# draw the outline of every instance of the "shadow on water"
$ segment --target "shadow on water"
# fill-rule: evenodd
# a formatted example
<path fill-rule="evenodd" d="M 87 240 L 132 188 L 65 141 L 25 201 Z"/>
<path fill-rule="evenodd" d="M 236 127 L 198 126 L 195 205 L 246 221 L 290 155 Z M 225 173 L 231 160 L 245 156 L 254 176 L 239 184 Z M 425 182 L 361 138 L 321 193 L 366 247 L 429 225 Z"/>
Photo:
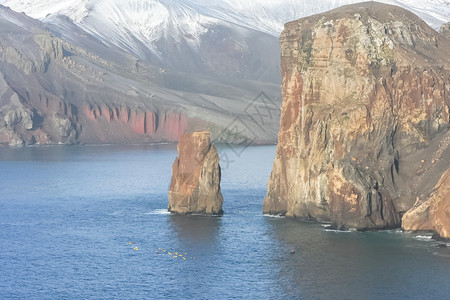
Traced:
<path fill-rule="evenodd" d="M 427 294 L 436 296 L 445 295 L 445 291 L 438 291 L 430 288 L 429 281 L 442 282 L 442 286 L 448 290 L 448 285 L 443 283 L 449 262 L 436 256 L 425 255 L 432 246 L 415 240 L 399 231 L 359 232 L 347 232 L 327 231 L 319 224 L 308 223 L 289 218 L 268 218 L 267 222 L 272 230 L 272 237 L 280 241 L 280 246 L 286 250 L 295 249 L 295 253 L 286 260 L 286 252 L 279 256 L 276 260 L 279 265 L 279 283 L 286 294 L 290 296 L 309 298 L 330 299 L 350 299 L 410 297 Z M 433 272 L 419 270 L 417 266 L 432 266 Z"/>
<path fill-rule="evenodd" d="M 163 277 L 170 283 L 162 288 L 157 288 L 161 294 L 162 298 L 171 298 L 183 291 L 184 298 L 203 299 L 207 299 L 211 293 L 223 294 L 224 290 L 218 279 L 222 274 L 219 268 L 217 268 L 217 262 L 220 261 L 220 247 L 219 232 L 222 222 L 221 217 L 186 216 L 180 215 L 168 215 L 167 220 L 169 237 L 168 242 L 172 245 L 170 250 L 181 252 L 188 259 L 184 260 L 177 259 L 169 261 L 170 267 L 161 269 Z"/>
<path fill-rule="evenodd" d="M 200 252 L 205 252 L 214 251 L 218 249 L 220 242 L 218 238 L 218 233 L 222 223 L 221 217 L 190 216 L 176 215 L 169 215 L 169 223 L 173 231 L 176 235 L 181 246 L 185 249 L 191 249 L 191 251 Z"/>

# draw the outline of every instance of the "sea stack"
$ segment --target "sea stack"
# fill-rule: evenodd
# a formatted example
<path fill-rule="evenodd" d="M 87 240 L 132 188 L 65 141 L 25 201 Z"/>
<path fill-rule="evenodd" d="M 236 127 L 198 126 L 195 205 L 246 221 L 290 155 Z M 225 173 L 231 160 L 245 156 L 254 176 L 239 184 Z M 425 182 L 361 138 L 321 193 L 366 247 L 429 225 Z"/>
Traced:
<path fill-rule="evenodd" d="M 178 144 L 178 156 L 173 163 L 171 184 L 168 196 L 169 200 L 168 210 L 172 213 L 177 214 L 223 215 L 222 207 L 223 199 L 220 188 L 221 172 L 219 161 L 219 156 L 215 147 L 210 140 L 210 133 L 206 131 L 186 134 L 180 137 Z"/>
<path fill-rule="evenodd" d="M 332 223 L 334 228 L 352 228 L 364 230 L 400 227 L 402 215 L 432 197 L 442 199 L 430 201 L 430 210 L 437 209 L 439 218 L 449 220 L 449 215 L 440 210 L 445 206 L 448 210 L 448 177 L 443 176 L 450 164 L 449 138 L 450 72 L 450 41 L 431 28 L 417 16 L 402 8 L 375 2 L 364 2 L 339 8 L 328 12 L 287 23 L 281 36 L 282 110 L 277 150 L 264 204 L 264 213 L 279 214 Z"/>

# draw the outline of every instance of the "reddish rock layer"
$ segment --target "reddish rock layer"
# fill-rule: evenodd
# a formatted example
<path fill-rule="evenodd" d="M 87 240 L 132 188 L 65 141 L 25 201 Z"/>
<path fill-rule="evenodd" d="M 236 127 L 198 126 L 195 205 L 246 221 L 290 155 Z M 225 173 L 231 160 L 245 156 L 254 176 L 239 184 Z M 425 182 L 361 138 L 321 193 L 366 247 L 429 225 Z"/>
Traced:
<path fill-rule="evenodd" d="M 180 139 L 178 145 L 178 156 L 172 166 L 172 175 L 171 184 L 169 192 L 169 201 L 168 210 L 173 213 L 180 214 L 191 214 L 220 215 L 223 213 L 222 208 L 223 198 L 220 189 L 220 181 L 221 175 L 220 171 L 219 158 L 215 146 L 210 143 L 210 132 L 194 132 L 194 133 L 183 135 Z"/>
<path fill-rule="evenodd" d="M 90 122 L 90 126 L 96 127 L 103 126 L 98 123 L 102 120 L 106 120 L 110 124 L 114 124 L 125 131 L 130 128 L 135 133 L 139 135 L 144 135 L 160 139 L 173 140 L 178 140 L 178 138 L 188 130 L 188 119 L 184 114 L 175 112 L 166 112 L 160 113 L 149 110 L 141 109 L 132 110 L 126 106 L 102 105 L 94 105 L 86 103 L 83 108 L 84 114 Z"/>
<path fill-rule="evenodd" d="M 416 195 L 425 191 L 415 190 L 428 185 L 406 184 L 416 179 L 403 177 L 402 172 L 407 164 L 405 158 L 420 149 L 426 149 L 439 134 L 449 130 L 449 103 L 450 59 L 448 55 L 449 41 L 429 27 L 415 15 L 398 7 L 371 2 L 347 6 L 330 12 L 302 19 L 286 24 L 280 39 L 282 56 L 283 94 L 282 111 L 277 151 L 264 205 L 264 213 L 281 214 L 334 223 L 334 227 L 365 229 L 399 227 L 402 214 L 412 207 Z M 449 165 L 449 160 L 441 160 L 445 164 Z"/>

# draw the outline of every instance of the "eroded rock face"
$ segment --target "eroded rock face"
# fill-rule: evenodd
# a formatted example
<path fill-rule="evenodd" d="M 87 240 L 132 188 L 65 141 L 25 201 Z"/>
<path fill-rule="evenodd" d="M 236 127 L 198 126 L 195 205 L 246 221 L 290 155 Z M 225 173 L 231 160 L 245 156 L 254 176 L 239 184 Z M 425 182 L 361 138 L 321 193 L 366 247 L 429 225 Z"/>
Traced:
<path fill-rule="evenodd" d="M 445 36 L 445 37 L 450 38 L 450 22 L 443 24 L 439 30 L 439 33 Z"/>
<path fill-rule="evenodd" d="M 123 132 L 130 131 L 129 135 L 135 134 L 157 140 L 161 139 L 175 141 L 188 130 L 189 118 L 181 112 L 172 111 L 156 112 L 150 109 L 141 108 L 139 109 L 132 109 L 125 105 L 116 104 L 108 104 L 98 105 L 85 103 L 83 107 L 84 114 L 90 127 L 97 128 L 101 131 L 100 127 L 104 127 L 106 122 L 108 126 L 114 126 Z"/>
<path fill-rule="evenodd" d="M 450 58 L 448 54 L 449 41 L 429 27 L 415 15 L 398 7 L 371 2 L 346 6 L 329 12 L 288 23 L 280 38 L 282 55 L 283 95 L 281 120 L 277 151 L 264 205 L 264 213 L 294 216 L 331 223 L 337 228 L 353 227 L 357 229 L 392 228 L 400 225 L 402 215 L 413 206 L 416 196 L 428 193 L 449 165 L 447 156 L 432 165 L 431 158 L 439 150 L 442 155 L 448 155 L 448 151 L 436 140 L 444 137 L 449 128 Z M 412 167 L 419 169 L 429 165 L 426 178 L 415 174 Z M 417 156 L 418 150 L 423 157 L 423 164 Z"/>
<path fill-rule="evenodd" d="M 171 184 L 169 192 L 169 201 L 168 210 L 173 213 L 183 214 L 222 215 L 222 207 L 223 199 L 220 188 L 221 172 L 219 162 L 219 157 L 215 147 L 211 142 L 209 132 L 204 131 L 183 135 L 180 139 L 178 145 L 178 155 L 172 167 L 172 175 Z"/>
<path fill-rule="evenodd" d="M 422 230 L 431 230 L 436 232 L 442 238 L 450 239 L 450 167 L 442 176 L 438 183 L 436 185 L 428 199 L 423 202 L 418 201 L 402 218 L 402 229 L 407 230 L 415 231 Z"/>

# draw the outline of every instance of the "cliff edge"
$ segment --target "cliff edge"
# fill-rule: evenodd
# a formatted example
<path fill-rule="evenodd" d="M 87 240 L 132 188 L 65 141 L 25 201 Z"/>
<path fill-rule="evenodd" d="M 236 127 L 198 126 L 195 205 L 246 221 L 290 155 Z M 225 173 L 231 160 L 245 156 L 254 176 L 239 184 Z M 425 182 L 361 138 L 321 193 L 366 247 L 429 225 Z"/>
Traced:
<path fill-rule="evenodd" d="M 433 189 L 450 164 L 449 138 L 450 72 L 449 40 L 432 29 L 414 14 L 399 7 L 372 2 L 367 2 L 342 7 L 332 11 L 287 23 L 280 38 L 282 77 L 282 111 L 277 150 L 264 204 L 264 213 L 279 214 L 332 223 L 335 228 L 355 228 L 359 230 L 400 227 L 402 216 L 418 202 L 422 202 L 432 196 Z"/>
<path fill-rule="evenodd" d="M 178 145 L 178 156 L 173 163 L 171 184 L 169 192 L 169 201 L 168 210 L 173 213 L 178 214 L 185 214 L 219 215 L 223 214 L 222 208 L 223 200 L 220 187 L 221 172 L 219 162 L 219 157 L 215 147 L 210 140 L 210 133 L 206 131 L 184 134 L 180 139 Z"/>

